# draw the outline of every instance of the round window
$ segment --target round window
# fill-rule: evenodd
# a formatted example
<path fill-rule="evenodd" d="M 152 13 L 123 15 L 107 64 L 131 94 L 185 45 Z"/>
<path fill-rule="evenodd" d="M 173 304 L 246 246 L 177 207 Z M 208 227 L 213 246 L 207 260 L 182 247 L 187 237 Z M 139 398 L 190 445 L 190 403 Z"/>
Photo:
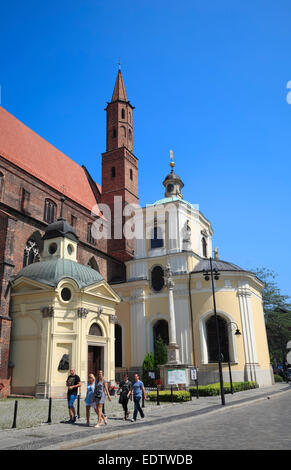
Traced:
<path fill-rule="evenodd" d="M 63 288 L 61 292 L 61 296 L 62 300 L 67 301 L 69 301 L 71 298 L 71 294 L 72 296 L 70 289 L 65 287 L 66 288 Z"/>
<path fill-rule="evenodd" d="M 50 254 L 54 254 L 57 250 L 58 247 L 56 243 L 52 243 L 49 245 L 49 249 L 48 250 Z"/>
<path fill-rule="evenodd" d="M 74 251 L 73 245 L 69 244 L 67 247 L 67 251 L 70 256 L 73 252 L 73 249 Z"/>

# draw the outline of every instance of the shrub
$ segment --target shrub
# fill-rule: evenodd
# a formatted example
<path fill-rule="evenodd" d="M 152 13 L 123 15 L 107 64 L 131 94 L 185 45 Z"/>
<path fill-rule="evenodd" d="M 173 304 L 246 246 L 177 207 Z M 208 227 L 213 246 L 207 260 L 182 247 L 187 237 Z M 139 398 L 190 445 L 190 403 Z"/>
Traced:
<path fill-rule="evenodd" d="M 274 378 L 275 382 L 283 382 L 284 381 L 282 377 L 280 375 L 274 374 Z"/>
<path fill-rule="evenodd" d="M 189 401 L 190 399 L 190 393 L 186 391 L 173 391 L 173 401 L 176 402 L 182 402 Z M 170 390 L 166 390 L 164 391 L 160 391 L 159 394 L 159 398 L 160 402 L 171 402 L 171 392 Z M 147 396 L 150 400 L 151 401 L 157 401 L 157 392 L 151 392 L 147 394 Z"/>
<path fill-rule="evenodd" d="M 220 383 L 214 383 L 216 384 L 200 385 L 198 386 L 200 396 L 215 396 L 220 395 Z M 258 384 L 255 382 L 233 382 L 233 389 L 234 393 L 237 392 L 253 389 L 258 387 Z M 224 382 L 223 386 L 225 394 L 231 393 L 230 383 Z M 197 387 L 190 387 L 189 390 L 192 396 L 196 396 L 197 391 Z"/>

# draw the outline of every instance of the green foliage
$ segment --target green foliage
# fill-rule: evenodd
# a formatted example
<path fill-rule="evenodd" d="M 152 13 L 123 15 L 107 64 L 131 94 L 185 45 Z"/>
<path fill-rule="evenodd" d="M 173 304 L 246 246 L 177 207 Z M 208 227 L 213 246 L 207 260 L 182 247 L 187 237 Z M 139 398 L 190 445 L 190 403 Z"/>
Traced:
<path fill-rule="evenodd" d="M 291 338 L 291 311 L 290 296 L 281 294 L 279 287 L 277 285 L 276 280 L 277 274 L 273 271 L 263 267 L 264 268 L 257 268 L 252 270 L 257 277 L 265 284 L 265 287 L 262 294 L 266 327 L 271 363 L 279 363 L 286 360 L 286 344 Z"/>
<path fill-rule="evenodd" d="M 220 395 L 220 383 L 215 383 L 202 386 L 204 385 L 199 385 L 198 390 L 199 388 L 199 396 L 215 396 Z M 258 384 L 255 382 L 233 382 L 233 387 L 234 393 L 237 392 L 253 389 L 258 387 Z M 224 382 L 223 387 L 225 394 L 231 393 L 230 383 Z M 197 391 L 197 387 L 190 387 L 189 390 L 192 396 L 196 396 Z"/>
<path fill-rule="evenodd" d="M 190 393 L 186 391 L 173 391 L 173 401 L 176 402 L 182 402 L 189 401 L 190 399 Z M 159 394 L 159 398 L 160 402 L 171 402 L 171 392 L 170 390 L 166 390 L 164 391 L 160 391 Z M 150 392 L 146 395 L 150 400 L 151 401 L 157 401 L 157 392 Z"/>
<path fill-rule="evenodd" d="M 155 343 L 155 354 L 154 359 L 155 357 L 155 362 L 156 368 L 158 365 L 162 365 L 166 363 L 168 358 L 167 348 L 163 340 L 159 334 L 158 338 Z"/>
<path fill-rule="evenodd" d="M 153 379 L 150 379 L 148 373 L 148 372 L 152 372 L 155 371 L 155 363 L 154 356 L 152 352 L 148 353 L 147 353 L 144 359 L 143 364 L 143 382 L 145 386 L 152 386 L 155 384 L 154 383 Z"/>
<path fill-rule="evenodd" d="M 280 375 L 274 374 L 274 378 L 275 382 L 283 382 L 284 381 L 282 377 Z"/>

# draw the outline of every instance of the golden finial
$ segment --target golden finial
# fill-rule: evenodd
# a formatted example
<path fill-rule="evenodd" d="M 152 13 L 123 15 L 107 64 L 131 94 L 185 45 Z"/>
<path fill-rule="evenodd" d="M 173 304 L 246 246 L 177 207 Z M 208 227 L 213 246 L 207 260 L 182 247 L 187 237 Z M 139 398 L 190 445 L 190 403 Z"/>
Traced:
<path fill-rule="evenodd" d="M 170 150 L 170 158 L 171 160 L 170 165 L 172 169 L 174 168 L 175 164 L 173 160 L 173 152 L 174 151 Z"/>

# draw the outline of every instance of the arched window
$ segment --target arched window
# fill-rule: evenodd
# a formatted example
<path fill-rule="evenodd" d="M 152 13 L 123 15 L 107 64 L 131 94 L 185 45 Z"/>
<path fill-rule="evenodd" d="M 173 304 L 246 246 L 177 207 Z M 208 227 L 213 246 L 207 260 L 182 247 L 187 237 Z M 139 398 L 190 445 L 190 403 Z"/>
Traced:
<path fill-rule="evenodd" d="M 117 168 L 113 167 L 111 169 L 111 178 L 115 178 L 116 174 L 116 169 Z"/>
<path fill-rule="evenodd" d="M 163 289 L 164 285 L 164 271 L 162 267 L 163 266 L 156 266 L 152 269 L 151 274 L 151 287 L 157 292 Z"/>
<path fill-rule="evenodd" d="M 122 367 L 122 328 L 119 324 L 115 323 L 115 367 Z"/>
<path fill-rule="evenodd" d="M 154 348 L 159 335 L 163 341 L 165 345 L 169 344 L 169 340 L 168 323 L 166 320 L 161 319 L 156 322 L 153 327 Z"/>
<path fill-rule="evenodd" d="M 158 227 L 154 227 L 152 234 L 151 243 L 151 249 L 163 247 L 164 243 L 164 242 L 161 229 Z"/>
<path fill-rule="evenodd" d="M 123 126 L 122 125 L 120 129 L 121 129 L 122 136 L 126 137 L 126 128 Z"/>
<path fill-rule="evenodd" d="M 33 236 L 26 243 L 24 250 L 23 267 L 24 267 L 33 263 L 41 261 L 40 260 L 40 250 L 39 245 Z"/>
<path fill-rule="evenodd" d="M 124 108 L 122 108 L 121 113 L 121 118 L 124 119 L 125 119 L 125 112 Z"/>
<path fill-rule="evenodd" d="M 117 134 L 116 128 L 113 128 L 113 130 L 112 134 L 113 138 L 116 138 Z"/>
<path fill-rule="evenodd" d="M 44 220 L 49 224 L 54 222 L 55 221 L 57 206 L 52 200 L 48 199 L 45 200 L 44 215 Z"/>
<path fill-rule="evenodd" d="M 132 138 L 132 131 L 129 129 L 128 133 L 129 131 L 129 139 L 131 142 Z"/>
<path fill-rule="evenodd" d="M 95 258 L 96 257 L 91 257 L 88 263 L 88 267 L 89 266 L 93 269 L 99 272 L 100 272 L 99 269 L 98 263 L 97 262 Z"/>
<path fill-rule="evenodd" d="M 133 180 L 133 171 L 134 170 L 130 169 L 130 180 Z"/>
<path fill-rule="evenodd" d="M 203 236 L 202 241 L 202 251 L 203 257 L 207 257 L 207 243 L 205 238 Z"/>
<path fill-rule="evenodd" d="M 208 351 L 208 362 L 218 362 L 218 347 L 216 325 L 216 320 L 213 314 L 206 322 L 207 349 Z M 229 358 L 229 343 L 228 334 L 227 321 L 220 316 L 217 316 L 219 333 L 220 343 L 220 348 L 223 362 L 228 362 Z"/>
<path fill-rule="evenodd" d="M 96 336 L 103 336 L 102 333 L 102 331 L 100 327 L 97 323 L 93 323 L 90 328 L 89 331 L 89 335 Z"/>

